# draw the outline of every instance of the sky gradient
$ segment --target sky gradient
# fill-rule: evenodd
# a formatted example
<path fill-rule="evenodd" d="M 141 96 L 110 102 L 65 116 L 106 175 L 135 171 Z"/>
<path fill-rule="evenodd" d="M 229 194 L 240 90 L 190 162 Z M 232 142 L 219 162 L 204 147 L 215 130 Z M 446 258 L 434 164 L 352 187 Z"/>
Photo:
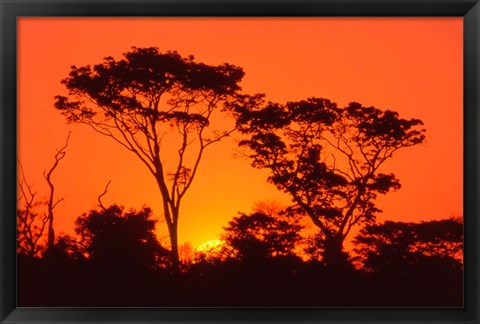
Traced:
<path fill-rule="evenodd" d="M 425 144 L 401 150 L 383 167 L 382 172 L 393 172 L 400 180 L 402 188 L 379 199 L 378 204 L 383 211 L 377 220 L 416 221 L 463 216 L 463 19 L 457 18 L 140 18 L 18 18 L 18 152 L 26 177 L 40 197 L 46 197 L 48 188 L 41 172 L 51 166 L 56 149 L 64 145 L 68 132 L 72 132 L 66 156 L 53 175 L 57 196 L 66 198 L 56 209 L 55 232 L 72 234 L 76 217 L 96 207 L 98 195 L 102 193 L 107 182 L 112 180 L 103 204 L 117 203 L 137 209 L 146 203 L 161 220 L 161 198 L 153 177 L 135 156 L 113 141 L 94 132 L 85 125 L 66 124 L 66 120 L 53 106 L 55 95 L 66 95 L 66 90 L 59 82 L 68 75 L 71 65 L 99 64 L 106 55 L 118 58 L 132 47 L 158 47 L 161 51 L 176 50 L 183 56 L 194 55 L 197 61 L 213 65 L 229 63 L 242 67 L 246 74 L 241 84 L 245 93 L 265 93 L 268 100 L 282 103 L 314 96 L 328 98 L 342 106 L 352 101 L 400 112 L 400 117 L 421 119 L 425 124 L 427 140 Z M 269 200 L 288 203 L 290 199 L 265 181 L 269 173 L 251 168 L 250 161 L 234 156 L 239 135 L 235 135 L 207 151 L 193 184 L 183 202 L 180 216 L 179 242 L 190 242 L 195 246 L 217 237 L 229 220 L 240 212 L 249 213 L 256 202 Z M 167 230 L 159 225 L 158 236 L 167 239 Z"/>

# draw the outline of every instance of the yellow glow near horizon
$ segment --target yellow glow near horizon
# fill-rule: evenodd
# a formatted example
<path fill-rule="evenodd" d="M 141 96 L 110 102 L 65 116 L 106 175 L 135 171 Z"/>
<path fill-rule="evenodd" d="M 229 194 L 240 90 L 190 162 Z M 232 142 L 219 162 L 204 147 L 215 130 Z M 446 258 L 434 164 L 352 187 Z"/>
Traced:
<path fill-rule="evenodd" d="M 199 245 L 195 250 L 195 251 L 202 252 L 208 252 L 220 248 L 225 242 L 219 239 L 214 239 L 205 242 Z"/>

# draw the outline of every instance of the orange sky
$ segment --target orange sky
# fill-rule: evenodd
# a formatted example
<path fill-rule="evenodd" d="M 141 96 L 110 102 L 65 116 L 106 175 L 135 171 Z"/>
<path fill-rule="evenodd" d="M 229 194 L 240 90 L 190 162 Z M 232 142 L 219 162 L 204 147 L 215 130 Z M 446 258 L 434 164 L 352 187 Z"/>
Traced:
<path fill-rule="evenodd" d="M 193 54 L 198 62 L 216 65 L 226 62 L 242 67 L 246 73 L 242 86 L 246 93 L 266 93 L 269 100 L 280 102 L 304 99 L 311 96 L 330 98 L 341 106 L 351 101 L 397 111 L 405 118 L 418 118 L 424 121 L 427 132 L 427 143 L 398 152 L 382 171 L 395 173 L 402 183 L 401 189 L 380 199 L 378 204 L 384 212 L 378 219 L 413 221 L 436 219 L 463 215 L 463 22 L 462 18 L 140 18 L 18 18 L 18 152 L 28 180 L 41 197 L 47 195 L 47 185 L 42 176 L 43 170 L 52 166 L 55 149 L 63 146 L 68 131 L 73 130 L 67 155 L 53 176 L 58 196 L 66 199 L 56 209 L 56 231 L 72 234 L 75 219 L 84 212 L 96 207 L 98 197 L 108 181 L 112 181 L 104 204 L 118 202 L 128 207 L 139 208 L 144 204 L 152 207 L 157 217 L 161 216 L 161 199 L 153 178 L 135 156 L 117 144 L 82 125 L 67 125 L 64 117 L 53 108 L 54 95 L 65 95 L 66 91 L 59 81 L 68 75 L 71 65 L 99 64 L 106 55 L 118 58 L 132 46 L 143 47 L 157 46 L 161 51 L 176 50 L 183 56 Z M 180 242 L 191 242 L 195 246 L 217 237 L 230 218 L 241 212 L 250 212 L 255 202 L 268 200 L 289 201 L 287 197 L 265 182 L 268 173 L 250 167 L 250 161 L 233 157 L 236 144 L 234 137 L 211 148 L 206 154 L 195 180 L 183 203 L 179 228 Z M 167 238 L 166 229 L 160 226 L 158 235 Z"/>

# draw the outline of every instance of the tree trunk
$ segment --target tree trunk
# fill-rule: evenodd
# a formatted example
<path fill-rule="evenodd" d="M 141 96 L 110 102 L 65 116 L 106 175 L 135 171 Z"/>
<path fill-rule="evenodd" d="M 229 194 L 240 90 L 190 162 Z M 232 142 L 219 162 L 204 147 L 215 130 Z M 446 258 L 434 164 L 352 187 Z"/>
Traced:
<path fill-rule="evenodd" d="M 47 251 L 51 251 L 53 249 L 55 241 L 55 235 L 53 226 L 54 220 L 54 211 L 53 213 L 54 207 L 54 189 L 55 189 L 50 179 L 50 175 L 54 168 L 52 168 L 50 172 L 46 177 L 45 177 L 47 181 L 50 188 L 50 194 L 48 204 L 47 206 L 48 210 L 48 226 L 47 241 L 47 245 L 46 249 Z"/>
<path fill-rule="evenodd" d="M 163 208 L 164 212 L 164 218 L 167 225 L 171 247 L 171 251 L 170 255 L 172 264 L 172 273 L 179 273 L 179 265 L 178 238 L 178 208 L 176 209 L 174 208 L 171 200 L 170 199 L 170 194 L 166 185 L 162 174 L 161 167 L 157 167 L 157 171 L 154 175 L 162 197 Z"/>
<path fill-rule="evenodd" d="M 48 231 L 47 246 L 47 250 L 49 250 L 53 249 L 55 242 L 55 234 L 53 226 L 53 216 L 54 218 L 53 212 L 50 212 L 49 218 Z"/>
<path fill-rule="evenodd" d="M 178 241 L 178 223 L 177 221 L 173 221 L 172 223 L 168 225 L 169 234 L 171 246 L 171 252 L 172 272 L 176 275 L 179 271 L 180 262 L 179 262 Z"/>
<path fill-rule="evenodd" d="M 333 266 L 345 264 L 348 260 L 347 254 L 343 250 L 343 240 L 340 234 L 325 238 L 324 247 L 324 252 L 323 259 L 324 263 L 328 266 Z"/>

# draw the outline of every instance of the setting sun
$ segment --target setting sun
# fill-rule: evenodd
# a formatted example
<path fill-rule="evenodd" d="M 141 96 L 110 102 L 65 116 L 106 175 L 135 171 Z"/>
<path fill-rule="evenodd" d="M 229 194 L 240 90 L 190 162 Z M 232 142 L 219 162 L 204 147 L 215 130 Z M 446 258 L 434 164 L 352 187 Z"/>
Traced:
<path fill-rule="evenodd" d="M 215 240 L 210 240 L 199 245 L 194 251 L 207 253 L 213 250 L 219 250 L 224 243 L 224 242 L 218 239 L 213 239 Z"/>

